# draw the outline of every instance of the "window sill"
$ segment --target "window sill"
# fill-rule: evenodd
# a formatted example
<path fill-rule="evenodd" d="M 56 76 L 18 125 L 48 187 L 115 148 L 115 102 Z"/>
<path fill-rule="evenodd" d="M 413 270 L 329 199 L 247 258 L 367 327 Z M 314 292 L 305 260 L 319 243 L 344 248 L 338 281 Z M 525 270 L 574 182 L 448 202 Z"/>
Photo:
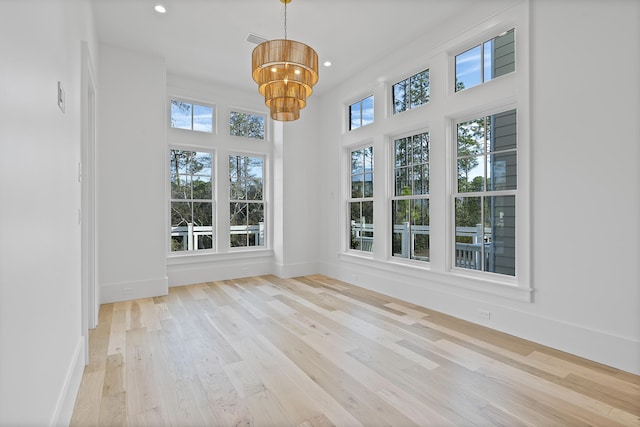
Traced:
<path fill-rule="evenodd" d="M 379 260 L 353 253 L 343 253 L 339 255 L 340 261 L 354 264 L 371 269 L 393 273 L 396 276 L 400 275 L 421 280 L 428 280 L 436 284 L 450 288 L 454 287 L 489 295 L 493 295 L 525 302 L 532 302 L 533 290 L 529 287 L 518 283 L 516 278 L 507 277 L 503 278 L 498 274 L 484 273 L 471 271 L 467 272 L 460 269 L 456 269 L 446 272 L 432 271 L 430 263 L 418 264 L 418 261 L 404 260 Z"/>
<path fill-rule="evenodd" d="M 218 262 L 230 260 L 242 260 L 258 258 L 272 257 L 274 253 L 272 249 L 258 248 L 260 249 L 246 249 L 221 253 L 213 252 L 182 254 L 169 254 L 167 257 L 167 265 L 181 265 L 208 262 Z"/>

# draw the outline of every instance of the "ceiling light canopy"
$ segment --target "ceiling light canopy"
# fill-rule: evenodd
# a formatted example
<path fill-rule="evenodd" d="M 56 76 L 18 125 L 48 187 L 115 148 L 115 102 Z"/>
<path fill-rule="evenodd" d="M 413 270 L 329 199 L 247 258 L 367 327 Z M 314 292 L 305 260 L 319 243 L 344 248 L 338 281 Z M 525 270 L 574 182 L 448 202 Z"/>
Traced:
<path fill-rule="evenodd" d="M 318 55 L 312 48 L 303 43 L 287 39 L 287 17 L 286 12 L 287 4 L 292 0 L 280 0 L 284 5 L 285 14 L 284 25 L 285 35 L 284 39 L 269 40 L 260 44 L 252 51 L 252 78 L 258 85 L 258 90 L 265 98 L 265 103 L 270 109 L 271 118 L 280 121 L 293 121 L 299 118 L 300 110 L 306 106 L 306 100 L 312 93 L 312 87 L 318 82 Z"/>

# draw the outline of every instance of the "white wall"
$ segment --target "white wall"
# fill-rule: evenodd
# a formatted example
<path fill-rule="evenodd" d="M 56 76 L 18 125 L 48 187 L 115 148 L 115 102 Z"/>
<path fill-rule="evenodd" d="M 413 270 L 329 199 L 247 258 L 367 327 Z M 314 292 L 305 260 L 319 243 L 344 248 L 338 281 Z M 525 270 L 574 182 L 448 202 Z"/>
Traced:
<path fill-rule="evenodd" d="M 81 100 L 81 40 L 87 40 L 92 54 L 97 54 L 92 18 L 89 2 L 57 0 L 34 2 L 2 1 L 0 17 L 0 50 L 2 54 L 0 70 L 0 233 L 0 388 L 0 425 L 33 425 L 68 424 L 84 364 L 84 351 L 81 333 L 80 228 L 78 221 L 80 202 L 80 188 L 77 173 L 80 158 Z M 61 81 L 66 91 L 66 113 L 57 106 L 57 81 Z"/>
<path fill-rule="evenodd" d="M 165 201 L 166 87 L 166 68 L 164 59 L 137 52 L 100 45 L 98 101 L 97 190 L 98 278 L 102 303 L 165 294 L 168 288 L 165 257 L 166 209 Z"/>
<path fill-rule="evenodd" d="M 399 274 L 400 269 L 380 264 L 354 262 L 338 257 L 341 245 L 339 238 L 344 221 L 338 214 L 341 210 L 341 176 L 327 174 L 320 194 L 324 272 L 338 278 L 364 286 L 456 316 L 635 373 L 640 373 L 640 262 L 640 204 L 638 196 L 640 192 L 640 146 L 633 130 L 640 114 L 639 97 L 639 31 L 640 3 L 623 0 L 607 2 L 577 2 L 567 1 L 530 2 L 530 55 L 531 243 L 531 283 L 534 289 L 533 302 L 525 302 L 450 285 L 451 278 L 429 271 Z M 504 6 L 506 2 L 483 2 L 482 9 L 426 33 L 412 45 L 397 50 L 322 98 L 322 163 L 328 167 L 340 163 L 343 121 L 341 104 L 356 100 L 351 98 L 376 92 L 376 100 L 385 95 L 383 83 L 398 74 L 401 67 L 418 67 L 422 57 L 429 58 L 429 51 L 463 33 L 465 29 L 489 17 L 493 6 Z M 445 134 L 440 123 L 428 123 L 432 128 L 432 145 L 436 151 Z M 382 141 L 386 134 L 372 129 L 363 133 L 363 140 Z M 432 204 L 446 204 L 446 193 L 432 192 Z M 491 311 L 491 321 L 480 319 L 479 309 Z M 432 61 L 441 72 L 447 69 L 439 56 Z M 434 165 L 435 180 L 445 171 L 440 165 Z M 437 214 L 431 225 L 444 224 L 444 219 Z M 407 119 L 396 119 L 400 127 L 412 120 L 407 112 Z M 431 82 L 439 77 L 434 71 Z"/>

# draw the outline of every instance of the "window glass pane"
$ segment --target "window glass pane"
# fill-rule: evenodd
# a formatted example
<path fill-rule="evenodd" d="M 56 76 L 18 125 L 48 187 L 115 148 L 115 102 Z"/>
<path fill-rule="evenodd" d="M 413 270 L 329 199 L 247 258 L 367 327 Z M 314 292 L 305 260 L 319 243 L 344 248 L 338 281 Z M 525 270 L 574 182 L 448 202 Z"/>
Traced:
<path fill-rule="evenodd" d="M 429 201 L 426 199 L 411 200 L 411 222 L 412 246 L 412 259 L 416 259 L 424 261 L 429 261 L 430 252 L 429 229 Z"/>
<path fill-rule="evenodd" d="M 493 77 L 493 39 L 484 43 L 484 70 L 483 81 L 490 81 Z"/>
<path fill-rule="evenodd" d="M 411 245 L 409 221 L 410 200 L 392 200 L 392 220 L 393 224 L 392 239 L 392 255 L 398 257 L 409 258 Z"/>
<path fill-rule="evenodd" d="M 370 96 L 362 100 L 362 126 L 364 126 L 373 123 L 374 119 L 374 97 Z"/>
<path fill-rule="evenodd" d="M 351 173 L 353 174 L 364 173 L 364 150 L 356 150 L 351 153 Z"/>
<path fill-rule="evenodd" d="M 247 213 L 248 207 L 247 203 L 241 202 L 230 202 L 230 247 L 247 246 Z"/>
<path fill-rule="evenodd" d="M 171 127 L 175 128 L 186 129 L 192 129 L 192 104 L 174 100 L 171 100 Z"/>
<path fill-rule="evenodd" d="M 407 110 L 409 103 L 409 92 L 408 88 L 409 84 L 409 79 L 407 79 L 393 85 L 393 98 L 394 114 Z"/>
<path fill-rule="evenodd" d="M 481 46 L 477 46 L 456 56 L 455 61 L 456 85 L 455 90 L 458 91 L 469 88 L 482 83 L 481 54 L 482 56 Z"/>
<path fill-rule="evenodd" d="M 201 176 L 197 175 L 192 177 L 192 189 L 193 199 L 211 199 L 212 197 L 211 176 Z"/>
<path fill-rule="evenodd" d="M 264 139 L 264 117 L 260 115 L 247 114 L 234 111 L 230 111 L 230 135 L 236 136 L 240 136 L 257 139 Z"/>
<path fill-rule="evenodd" d="M 480 270 L 482 269 L 482 244 L 483 240 L 482 223 L 482 208 L 481 197 L 461 197 L 456 199 L 455 204 L 455 263 L 456 267 Z"/>
<path fill-rule="evenodd" d="M 429 94 L 430 90 L 429 81 L 429 70 L 426 70 L 411 77 L 410 82 L 410 108 L 414 108 L 420 105 L 425 104 L 429 101 Z"/>
<path fill-rule="evenodd" d="M 492 63 L 493 71 L 492 78 L 498 77 L 509 73 L 515 71 L 515 33 L 513 28 L 505 34 L 497 37 L 492 40 L 493 53 L 492 54 Z"/>
<path fill-rule="evenodd" d="M 246 157 L 247 167 L 247 200 L 263 200 L 263 167 L 264 159 L 260 157 Z"/>
<path fill-rule="evenodd" d="M 360 198 L 364 197 L 364 175 L 362 174 L 352 175 L 351 188 L 351 198 Z"/>
<path fill-rule="evenodd" d="M 350 210 L 350 240 L 349 249 L 361 249 L 361 235 L 362 229 L 361 222 L 361 206 L 362 202 L 349 202 Z"/>
<path fill-rule="evenodd" d="M 245 165 L 244 156 L 230 156 L 229 161 L 230 197 L 231 200 L 240 200 L 245 199 L 246 195 L 245 175 L 244 173 Z"/>
<path fill-rule="evenodd" d="M 429 133 L 423 133 L 413 137 L 414 141 L 414 163 L 429 163 Z"/>
<path fill-rule="evenodd" d="M 191 191 L 191 175 L 175 174 L 171 174 L 171 199 L 191 199 L 192 194 Z"/>
<path fill-rule="evenodd" d="M 515 242 L 515 196 L 493 196 L 485 198 L 484 214 L 485 222 L 485 234 L 484 239 L 485 257 L 485 261 L 483 270 L 508 275 L 515 276 L 515 253 L 516 249 Z"/>
<path fill-rule="evenodd" d="M 193 202 L 193 225 L 198 226 L 209 227 L 209 232 L 212 225 L 212 202 Z"/>
<path fill-rule="evenodd" d="M 213 109 L 210 107 L 198 105 L 193 105 L 193 130 L 207 132 L 212 132 L 213 126 Z"/>
<path fill-rule="evenodd" d="M 429 172 L 428 165 L 417 165 L 412 167 L 412 171 L 413 189 L 412 194 L 416 195 L 427 194 L 429 193 L 429 189 L 428 174 Z"/>
<path fill-rule="evenodd" d="M 248 206 L 248 246 L 264 246 L 264 204 L 260 203 L 250 203 Z"/>
<path fill-rule="evenodd" d="M 411 195 L 412 193 L 410 178 L 410 167 L 404 167 L 402 168 L 397 168 L 395 172 L 395 196 L 402 196 Z"/>
<path fill-rule="evenodd" d="M 511 110 L 506 112 L 487 117 L 487 127 L 489 131 L 487 137 L 488 151 L 496 151 L 514 149 L 517 147 L 517 139 L 516 110 Z"/>
<path fill-rule="evenodd" d="M 364 149 L 365 170 L 369 172 L 373 172 L 373 164 L 374 160 L 373 155 L 373 147 L 368 147 Z"/>
<path fill-rule="evenodd" d="M 477 156 L 475 157 L 466 157 L 458 159 L 458 192 L 471 192 L 484 191 L 485 161 L 485 156 Z"/>
<path fill-rule="evenodd" d="M 484 152 L 485 148 L 485 122 L 484 118 L 481 118 L 457 124 L 457 151 L 458 157 L 478 154 Z"/>
<path fill-rule="evenodd" d="M 409 138 L 402 138 L 395 141 L 395 163 L 396 167 L 399 166 L 405 166 L 409 164 L 410 153 L 411 147 L 408 143 Z"/>
<path fill-rule="evenodd" d="M 230 111 L 230 119 L 229 123 L 230 127 L 230 135 L 237 136 L 243 136 L 243 128 L 244 128 L 243 124 L 245 119 L 245 115 L 241 113 L 233 111 Z"/>
<path fill-rule="evenodd" d="M 265 117 L 258 115 L 251 115 L 249 120 L 248 127 L 248 137 L 258 139 L 264 139 L 265 125 L 264 120 L 265 122 Z"/>
<path fill-rule="evenodd" d="M 350 129 L 355 129 L 360 127 L 361 125 L 361 102 L 357 102 L 353 104 L 349 107 L 350 113 Z"/>
<path fill-rule="evenodd" d="M 371 173 L 366 173 L 364 176 L 364 182 L 363 197 L 373 197 L 373 174 Z"/>
<path fill-rule="evenodd" d="M 515 151 L 510 151 L 497 154 L 493 154 L 488 157 L 488 165 L 487 186 L 489 191 L 502 190 L 510 190 L 517 189 L 517 156 Z"/>

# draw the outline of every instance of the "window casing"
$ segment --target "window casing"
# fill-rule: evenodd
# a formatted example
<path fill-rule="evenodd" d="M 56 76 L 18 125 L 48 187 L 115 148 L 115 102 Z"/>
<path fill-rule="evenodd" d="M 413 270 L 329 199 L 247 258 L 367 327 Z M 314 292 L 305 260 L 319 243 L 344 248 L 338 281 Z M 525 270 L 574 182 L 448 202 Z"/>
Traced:
<path fill-rule="evenodd" d="M 353 130 L 365 126 L 374 122 L 374 96 L 371 95 L 349 106 L 349 130 Z"/>
<path fill-rule="evenodd" d="M 210 105 L 203 105 L 181 100 L 172 99 L 170 102 L 170 125 L 172 128 L 196 131 L 210 133 L 214 132 L 214 107 Z"/>
<path fill-rule="evenodd" d="M 264 186 L 265 159 L 263 156 L 229 155 L 229 184 L 230 230 L 229 243 L 232 248 L 251 247 L 265 247 L 265 209 Z"/>
<path fill-rule="evenodd" d="M 457 92 L 480 84 L 515 71 L 515 30 L 512 29 L 496 37 L 455 56 L 455 91 Z"/>
<path fill-rule="evenodd" d="M 429 132 L 424 132 L 394 139 L 393 148 L 394 192 L 391 198 L 392 228 L 391 236 L 392 244 L 392 257 L 403 258 L 424 261 L 430 261 L 429 195 Z"/>
<path fill-rule="evenodd" d="M 374 153 L 372 145 L 364 148 L 351 151 L 350 155 L 351 165 L 350 181 L 351 185 L 350 197 L 348 201 L 349 211 L 349 249 L 365 252 L 372 252 L 374 241 L 373 214 L 373 197 L 374 183 L 373 179 L 374 169 Z"/>
<path fill-rule="evenodd" d="M 517 166 L 517 113 L 515 109 L 462 122 L 456 124 L 456 141 L 457 185 L 453 197 L 455 221 L 455 267 L 495 273 L 511 276 L 516 276 L 516 228 Z"/>
<path fill-rule="evenodd" d="M 230 111 L 229 123 L 230 131 L 230 135 L 263 140 L 265 139 L 265 115 L 248 113 L 236 111 Z"/>
<path fill-rule="evenodd" d="M 427 69 L 397 83 L 392 86 L 393 106 L 393 113 L 396 114 L 419 106 L 428 103 L 430 95 L 429 69 Z"/>
<path fill-rule="evenodd" d="M 214 216 L 213 155 L 213 151 L 203 150 L 192 150 L 172 148 L 169 152 L 170 188 L 170 252 L 188 252 L 206 250 L 214 249 Z"/>

